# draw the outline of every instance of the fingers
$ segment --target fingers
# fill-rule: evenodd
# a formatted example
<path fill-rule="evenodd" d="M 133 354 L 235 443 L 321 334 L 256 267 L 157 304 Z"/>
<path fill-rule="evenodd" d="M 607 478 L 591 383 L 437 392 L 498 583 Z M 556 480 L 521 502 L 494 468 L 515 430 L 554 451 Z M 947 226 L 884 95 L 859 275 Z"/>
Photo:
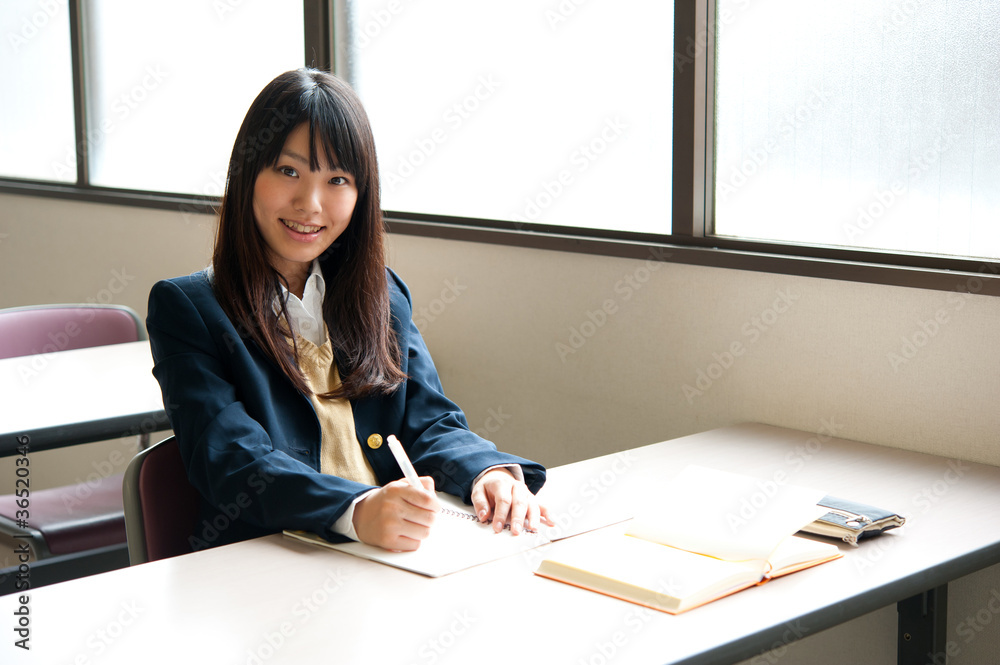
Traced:
<path fill-rule="evenodd" d="M 491 521 L 494 532 L 499 533 L 509 523 L 511 535 L 518 535 L 526 529 L 534 530 L 539 523 L 548 525 L 552 524 L 544 509 L 540 508 L 536 498 L 522 481 L 515 479 L 507 469 L 498 468 L 490 471 L 483 475 L 474 488 L 471 496 L 474 508 L 481 522 Z"/>
<path fill-rule="evenodd" d="M 549 517 L 547 508 L 538 503 L 537 499 L 523 483 L 517 483 L 514 488 L 511 511 L 509 521 L 513 535 L 519 535 L 523 529 L 530 531 L 536 531 L 539 525 L 555 526 Z"/>
<path fill-rule="evenodd" d="M 405 499 L 413 505 L 417 506 L 426 510 L 430 510 L 436 513 L 440 511 L 440 503 L 436 497 L 434 481 L 429 477 L 420 477 L 423 488 L 423 490 L 418 490 L 404 480 L 395 481 L 403 485 L 404 495 Z"/>
<path fill-rule="evenodd" d="M 367 496 L 356 505 L 354 516 L 355 531 L 362 542 L 396 551 L 415 551 L 422 541 L 427 538 L 434 523 L 440 506 L 436 496 L 427 489 L 433 488 L 433 480 L 422 479 L 424 487 L 419 489 L 412 486 L 405 480 L 392 482 Z"/>
<path fill-rule="evenodd" d="M 512 494 L 516 481 L 509 471 L 502 468 L 496 468 L 485 472 L 473 488 L 471 497 L 476 514 L 481 522 L 492 521 L 493 530 L 498 533 L 502 531 L 508 520 L 513 502 Z"/>
<path fill-rule="evenodd" d="M 508 521 L 508 516 L 511 512 L 512 501 L 510 493 L 510 489 L 506 492 L 502 490 L 493 496 L 493 513 L 492 524 L 494 532 L 498 533 L 501 532 Z M 520 524 L 516 532 L 512 523 L 512 534 L 517 535 L 520 531 Z"/>
<path fill-rule="evenodd" d="M 472 504 L 476 515 L 480 522 L 484 523 L 490 520 L 492 512 L 492 506 L 485 489 L 483 482 L 479 482 L 473 488 L 471 495 Z"/>
<path fill-rule="evenodd" d="M 417 489 L 404 480 L 397 481 L 388 484 L 383 488 L 386 492 L 389 503 L 388 510 L 395 510 L 394 515 L 403 521 L 427 527 L 432 526 L 440 509 L 440 504 L 433 491 L 433 479 L 422 477 L 423 489 Z"/>

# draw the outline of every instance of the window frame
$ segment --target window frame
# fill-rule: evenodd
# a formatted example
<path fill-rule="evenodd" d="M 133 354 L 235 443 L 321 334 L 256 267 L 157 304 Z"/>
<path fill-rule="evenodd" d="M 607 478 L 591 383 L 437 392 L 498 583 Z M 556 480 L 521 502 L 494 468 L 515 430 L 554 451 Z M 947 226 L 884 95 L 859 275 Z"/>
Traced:
<path fill-rule="evenodd" d="M 1000 296 L 1000 261 L 994 260 L 721 237 L 712 235 L 714 116 L 715 0 L 675 1 L 674 25 L 673 142 L 673 197 L 670 220 L 663 220 L 670 233 L 647 234 L 385 210 L 386 225 L 391 233 L 571 252 L 886 285 Z M 77 155 L 77 182 L 73 184 L 0 177 L 0 193 L 25 195 L 181 211 L 187 214 L 214 214 L 221 200 L 215 197 L 102 187 L 89 184 L 86 126 L 84 48 L 81 19 L 82 0 L 69 0 Z M 305 63 L 349 76 L 344 58 L 337 59 L 337 42 L 346 39 L 345 3 L 341 0 L 304 0 Z"/>

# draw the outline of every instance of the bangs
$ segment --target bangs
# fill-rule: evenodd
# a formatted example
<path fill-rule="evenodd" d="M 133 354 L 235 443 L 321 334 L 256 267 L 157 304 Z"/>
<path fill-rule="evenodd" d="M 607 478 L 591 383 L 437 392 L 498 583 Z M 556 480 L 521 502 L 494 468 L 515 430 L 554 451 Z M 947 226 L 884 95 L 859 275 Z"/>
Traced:
<path fill-rule="evenodd" d="M 359 175 L 366 170 L 363 163 L 365 151 L 358 138 L 359 127 L 345 111 L 343 104 L 334 99 L 332 91 L 321 86 L 316 86 L 303 97 L 302 122 L 309 122 L 310 169 L 315 171 L 325 166 L 345 171 L 359 181 Z M 322 147 L 322 156 L 317 148 Z"/>

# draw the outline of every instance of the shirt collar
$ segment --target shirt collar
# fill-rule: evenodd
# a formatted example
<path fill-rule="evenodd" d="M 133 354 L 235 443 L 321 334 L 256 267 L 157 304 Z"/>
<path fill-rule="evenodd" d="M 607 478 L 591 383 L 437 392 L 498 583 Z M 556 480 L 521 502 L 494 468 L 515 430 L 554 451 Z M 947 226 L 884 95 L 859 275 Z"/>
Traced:
<path fill-rule="evenodd" d="M 317 258 L 312 264 L 309 276 L 308 275 L 301 299 L 287 289 L 284 284 L 280 284 L 281 288 L 281 298 L 285 299 L 286 309 L 289 318 L 288 322 L 292 330 L 308 339 L 317 345 L 322 345 L 325 328 L 323 324 L 323 303 L 325 295 L 325 280 Z M 280 312 L 281 304 L 277 295 L 273 304 L 276 312 Z"/>
<path fill-rule="evenodd" d="M 325 292 L 325 280 L 318 259 L 314 259 L 312 263 L 309 276 L 307 278 L 301 302 L 305 304 L 314 299 L 318 302 L 320 308 L 321 308 Z M 284 284 L 281 284 L 283 295 L 287 294 L 293 298 L 297 298 L 294 294 L 290 294 Z"/>

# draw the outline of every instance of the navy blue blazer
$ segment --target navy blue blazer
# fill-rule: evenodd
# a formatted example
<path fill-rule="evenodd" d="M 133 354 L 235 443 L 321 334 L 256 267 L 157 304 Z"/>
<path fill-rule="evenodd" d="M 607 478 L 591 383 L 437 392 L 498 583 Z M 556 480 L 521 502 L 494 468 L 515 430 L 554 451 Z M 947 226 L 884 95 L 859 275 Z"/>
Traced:
<path fill-rule="evenodd" d="M 329 529 L 355 498 L 372 487 L 319 472 L 320 425 L 312 404 L 250 338 L 241 335 L 217 302 L 208 270 L 156 283 L 150 292 L 147 323 L 156 376 L 190 481 L 202 495 L 201 517 L 192 544 L 196 550 L 287 529 L 310 530 L 334 541 L 345 539 Z M 419 474 L 433 477 L 437 489 L 470 501 L 472 481 L 486 468 L 499 464 L 521 464 L 529 490 L 537 493 L 546 478 L 543 466 L 496 450 L 494 445 L 471 432 L 460 408 L 446 398 L 428 350 L 412 319 L 412 302 L 406 285 L 389 269 L 388 274 L 392 324 L 401 349 L 402 367 L 409 379 L 390 395 L 352 401 L 358 443 L 382 485 L 403 476 L 387 445 L 377 445 L 393 433 L 401 440 Z"/>

